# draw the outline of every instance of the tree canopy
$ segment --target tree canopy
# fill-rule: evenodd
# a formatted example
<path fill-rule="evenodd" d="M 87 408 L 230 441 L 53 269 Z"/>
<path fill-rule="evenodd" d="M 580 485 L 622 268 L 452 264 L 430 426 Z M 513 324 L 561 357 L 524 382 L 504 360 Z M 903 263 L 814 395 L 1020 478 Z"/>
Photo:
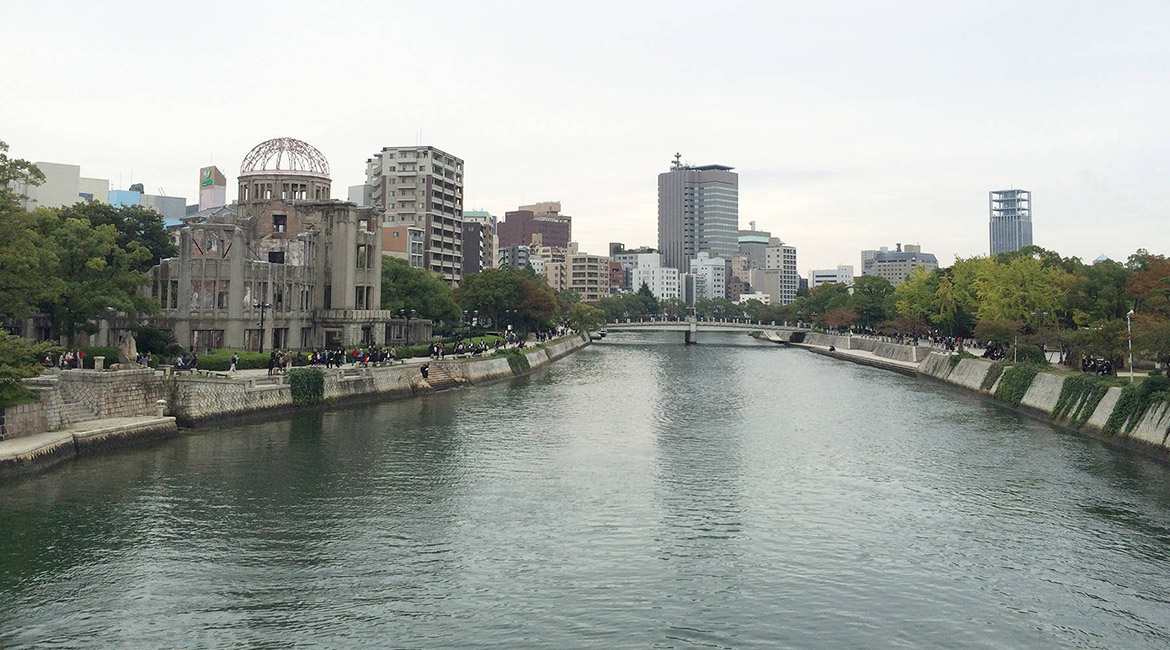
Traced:
<path fill-rule="evenodd" d="M 417 316 L 437 322 L 457 320 L 461 315 L 450 286 L 440 275 L 429 270 L 411 267 L 406 260 L 383 254 L 381 272 L 381 307 L 396 314 L 403 309 L 416 312 Z"/>

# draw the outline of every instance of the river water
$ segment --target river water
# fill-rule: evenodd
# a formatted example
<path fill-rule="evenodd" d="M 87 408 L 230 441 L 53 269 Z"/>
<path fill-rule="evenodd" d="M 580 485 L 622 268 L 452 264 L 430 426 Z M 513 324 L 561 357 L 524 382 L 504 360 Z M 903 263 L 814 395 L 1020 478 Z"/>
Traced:
<path fill-rule="evenodd" d="M 418 399 L 318 412 L 275 422 L 219 427 L 123 454 L 84 459 L 0 489 L 0 648 L 387 648 L 1170 648 L 1170 468 L 1065 432 L 941 385 L 730 335 L 700 334 L 700 346 L 683 347 L 680 334 L 617 333 L 525 379 Z"/>

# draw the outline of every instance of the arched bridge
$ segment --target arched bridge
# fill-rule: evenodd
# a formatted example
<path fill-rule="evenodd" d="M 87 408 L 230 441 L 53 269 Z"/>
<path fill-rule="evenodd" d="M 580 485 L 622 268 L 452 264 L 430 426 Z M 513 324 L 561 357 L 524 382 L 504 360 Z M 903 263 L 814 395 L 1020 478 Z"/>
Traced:
<path fill-rule="evenodd" d="M 672 320 L 666 319 L 656 320 L 620 321 L 606 323 L 607 331 L 678 331 L 684 333 L 684 339 L 687 344 L 695 344 L 697 332 L 736 332 L 745 333 L 755 331 L 761 332 L 770 339 L 788 341 L 794 332 L 809 332 L 808 328 L 783 323 L 752 321 L 744 319 L 697 319 L 692 317 L 684 320 Z"/>

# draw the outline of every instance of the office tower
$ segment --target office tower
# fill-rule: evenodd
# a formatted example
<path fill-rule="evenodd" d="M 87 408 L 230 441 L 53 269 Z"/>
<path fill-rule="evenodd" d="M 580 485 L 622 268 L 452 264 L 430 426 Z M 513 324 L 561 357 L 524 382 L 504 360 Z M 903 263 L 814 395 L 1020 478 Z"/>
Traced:
<path fill-rule="evenodd" d="M 738 176 L 731 167 L 720 165 L 692 166 L 683 164 L 677 153 L 669 171 L 658 176 L 659 204 L 658 218 L 659 246 L 664 266 L 673 267 L 687 273 L 691 261 L 700 251 L 727 259 L 738 252 Z"/>
<path fill-rule="evenodd" d="M 366 188 L 350 187 L 349 195 L 381 207 L 383 212 L 383 225 L 388 227 L 409 226 L 423 229 L 424 234 L 424 268 L 440 273 L 451 284 L 458 284 L 463 274 L 462 220 L 464 179 L 464 160 L 430 146 L 405 147 L 386 147 L 367 160 Z"/>
<path fill-rule="evenodd" d="M 498 226 L 499 247 L 518 245 L 528 246 L 532 244 L 532 238 L 535 233 L 541 235 L 543 245 L 559 249 L 566 249 L 571 239 L 571 217 L 560 214 L 561 204 L 556 200 L 521 206 L 517 210 L 506 212 L 504 219 Z"/>
<path fill-rule="evenodd" d="M 1033 238 L 1031 212 L 1031 191 L 1013 189 L 989 192 L 989 208 L 990 254 L 995 255 L 1001 253 L 1015 251 L 1033 244 Z"/>
<path fill-rule="evenodd" d="M 815 269 L 809 271 L 808 280 L 808 285 L 810 289 L 815 288 L 823 284 L 837 283 L 849 286 L 853 285 L 854 275 L 854 267 L 851 265 L 839 265 L 834 269 Z"/>
<path fill-rule="evenodd" d="M 904 245 L 897 243 L 895 251 L 889 251 L 887 247 L 882 247 L 878 250 L 861 250 L 862 270 L 862 275 L 875 275 L 884 278 L 895 286 L 908 279 L 915 269 L 921 265 L 928 273 L 938 268 L 938 262 L 936 256 L 930 253 L 922 253 L 920 245 Z"/>

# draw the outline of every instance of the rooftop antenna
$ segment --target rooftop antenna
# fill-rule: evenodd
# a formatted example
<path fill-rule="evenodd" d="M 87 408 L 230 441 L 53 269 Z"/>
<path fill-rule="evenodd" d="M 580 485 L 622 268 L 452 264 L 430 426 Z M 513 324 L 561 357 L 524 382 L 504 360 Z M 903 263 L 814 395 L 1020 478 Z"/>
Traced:
<path fill-rule="evenodd" d="M 681 153 L 676 152 L 673 163 L 672 164 L 672 168 L 676 169 L 681 167 L 681 163 L 680 161 L 681 157 Z"/>

